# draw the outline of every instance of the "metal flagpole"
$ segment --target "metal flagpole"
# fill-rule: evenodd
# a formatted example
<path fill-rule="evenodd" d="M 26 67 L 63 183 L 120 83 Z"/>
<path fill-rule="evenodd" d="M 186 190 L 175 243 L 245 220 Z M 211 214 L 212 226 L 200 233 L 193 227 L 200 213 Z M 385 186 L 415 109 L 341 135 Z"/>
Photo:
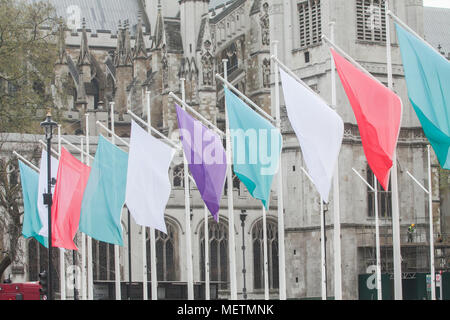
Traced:
<path fill-rule="evenodd" d="M 115 275 L 115 294 L 116 300 L 121 300 L 121 285 L 120 264 L 120 248 L 118 245 L 114 245 L 114 253 Z M 114 136 L 115 128 L 115 118 L 114 114 L 115 104 L 114 102 L 110 102 L 110 112 L 111 132 L 112 130 L 111 139 L 113 144 L 115 144 L 115 134 Z"/>
<path fill-rule="evenodd" d="M 400 221 L 398 185 L 397 168 L 397 152 L 394 152 L 393 164 L 391 172 L 392 200 L 392 219 L 393 247 L 394 281 L 394 288 L 395 300 L 402 300 L 403 296 L 402 291 L 401 250 L 400 227 Z M 388 87 L 392 92 L 393 88 L 392 63 L 391 44 L 390 23 L 387 12 L 389 11 L 389 6 L 388 1 L 385 1 L 386 21 L 386 40 Z"/>
<path fill-rule="evenodd" d="M 230 273 L 230 286 L 231 300 L 237 300 L 236 268 L 235 243 L 234 220 L 233 186 L 232 173 L 232 163 L 231 142 L 231 138 L 229 126 L 229 122 L 227 109 L 225 106 L 226 132 L 226 144 L 227 172 L 227 188 L 228 210 L 228 219 L 229 239 Z M 223 59 L 224 74 L 224 78 L 226 81 L 228 76 L 227 71 L 227 59 Z"/>
<path fill-rule="evenodd" d="M 436 301 L 436 288 L 435 273 L 434 250 L 434 230 L 433 221 L 432 187 L 431 162 L 431 149 L 430 145 L 427 146 L 428 156 L 428 190 L 407 170 L 407 174 L 413 179 L 415 183 L 421 187 L 428 196 L 429 214 L 429 222 L 430 226 L 429 230 L 430 244 L 430 265 L 431 287 L 431 299 Z M 442 279 L 441 281 L 441 287 L 442 285 Z"/>
<path fill-rule="evenodd" d="M 278 218 L 278 226 L 279 266 L 279 286 L 280 300 L 286 300 L 286 283 L 285 250 L 285 241 L 284 218 L 283 180 L 282 173 L 282 161 L 280 156 L 280 161 L 277 182 Z M 281 119 L 279 85 L 279 67 L 277 63 L 274 64 L 275 100 L 275 111 L 276 125 L 281 134 Z M 276 57 L 278 53 L 278 41 L 273 41 L 273 53 Z"/>
<path fill-rule="evenodd" d="M 266 210 L 264 206 L 263 207 L 263 249 L 264 269 L 264 292 L 265 300 L 269 300 L 269 288 L 268 269 L 268 257 L 267 236 L 267 223 Z"/>
<path fill-rule="evenodd" d="M 148 271 L 147 260 L 147 252 L 146 248 L 147 242 L 147 234 L 146 236 L 147 229 L 145 226 L 141 226 L 141 230 L 142 260 L 142 265 L 143 271 L 142 269 L 143 285 L 143 301 L 148 300 L 148 279 L 147 275 Z M 150 100 L 149 102 L 150 96 L 150 92 L 146 91 L 147 105 L 146 103 L 147 109 L 147 120 L 150 124 L 151 123 L 150 114 Z M 149 135 L 152 132 L 148 129 Z M 142 95 L 144 92 L 144 90 L 142 90 Z M 150 229 L 150 233 L 152 233 L 151 231 Z M 153 281 L 156 279 L 152 279 Z M 154 291 L 152 291 L 153 293 L 154 295 Z"/>
<path fill-rule="evenodd" d="M 87 273 L 88 279 L 88 300 L 93 300 L 93 263 L 92 258 L 93 260 L 92 253 L 92 238 L 88 236 L 87 237 L 87 259 L 88 269 Z M 88 156 L 86 158 L 86 163 L 89 167 L 90 163 L 90 159 L 89 154 L 90 150 L 89 133 L 89 114 L 85 114 L 86 120 L 86 151 Z"/>
<path fill-rule="evenodd" d="M 205 267 L 205 300 L 210 300 L 210 278 L 209 259 L 209 237 L 208 216 L 208 210 L 205 204 L 204 209 L 204 245 Z"/>
<path fill-rule="evenodd" d="M 327 282 L 326 261 L 326 244 L 325 223 L 325 219 L 323 201 L 322 197 L 320 195 L 320 209 L 321 231 L 321 260 L 322 288 L 322 300 L 327 300 Z"/>
<path fill-rule="evenodd" d="M 81 274 L 82 272 L 81 281 L 82 300 L 86 300 L 87 298 L 87 270 L 86 249 L 86 236 L 83 232 L 81 235 L 82 249 L 82 255 L 81 253 L 82 258 L 81 265 L 82 263 L 81 269 L 82 267 Z M 81 159 L 82 163 L 85 163 L 84 152 L 83 153 L 84 147 L 84 139 L 82 136 L 80 143 L 81 151 L 82 149 L 81 155 Z"/>
<path fill-rule="evenodd" d="M 321 241 L 321 288 L 322 300 L 327 300 L 327 284 L 326 263 L 326 256 L 325 225 L 325 217 L 324 213 L 323 200 L 321 196 L 320 198 L 320 207 Z M 312 184 L 314 184 L 313 180 L 306 170 L 302 167 L 301 168 L 304 174 L 305 174 Z"/>
<path fill-rule="evenodd" d="M 65 251 L 64 247 L 59 249 L 60 253 L 60 282 L 61 300 L 66 300 L 66 290 L 65 263 Z M 61 125 L 58 125 L 57 129 L 58 135 L 58 151 L 60 155 L 61 153 Z"/>
<path fill-rule="evenodd" d="M 433 214 L 433 203 L 432 199 L 433 195 L 432 190 L 432 182 L 431 159 L 431 151 L 430 145 L 427 146 L 428 156 L 428 175 L 429 209 L 429 217 L 430 231 L 429 229 L 430 235 L 430 254 L 431 288 L 431 296 L 432 300 L 436 300 L 435 277 L 435 272 L 434 249 L 434 237 Z M 441 287 L 442 285 L 442 276 L 441 278 Z"/>
<path fill-rule="evenodd" d="M 188 170 L 188 163 L 186 157 L 183 152 L 184 171 L 185 203 L 185 210 L 186 232 L 186 238 L 187 260 L 187 282 L 188 296 L 188 300 L 194 300 L 193 276 L 192 253 L 191 233 L 190 210 L 190 187 Z M 182 100 L 185 101 L 185 79 L 180 79 L 181 83 Z M 183 109 L 186 110 L 184 106 L 183 104 Z"/>
<path fill-rule="evenodd" d="M 379 225 L 378 202 L 378 182 L 374 173 L 373 177 L 374 181 L 374 186 L 372 186 L 360 175 L 356 169 L 352 168 L 352 169 L 356 174 L 367 186 L 374 193 L 375 209 L 375 218 L 376 240 L 376 268 L 377 290 L 377 296 L 378 300 L 382 300 L 382 287 L 381 266 L 381 261 L 380 263 L 381 258 Z"/>
<path fill-rule="evenodd" d="M 339 160 L 337 158 L 333 179 L 334 223 L 334 290 L 335 300 L 342 300 L 342 280 L 341 257 L 341 236 L 340 213 L 340 199 L 339 176 Z M 331 105 L 332 109 L 336 111 L 337 106 L 336 89 L 336 72 L 334 60 L 330 52 L 332 91 L 332 101 Z M 330 24 L 330 31 L 331 41 L 334 42 L 334 36 L 335 34 L 334 29 L 335 23 L 333 20 Z"/>
<path fill-rule="evenodd" d="M 157 279 L 157 273 L 156 250 L 156 243 L 155 228 L 149 228 L 150 236 L 150 242 L 151 264 L 151 300 L 158 300 L 157 291 L 158 284 Z M 147 101 L 147 121 L 148 127 L 147 129 L 149 134 L 151 135 L 151 95 L 150 91 L 146 91 Z M 146 266 L 145 269 L 146 275 L 148 266 Z"/>
<path fill-rule="evenodd" d="M 127 218 L 128 230 L 128 278 L 127 295 L 127 299 L 131 301 L 131 290 L 132 274 L 132 270 L 131 257 L 132 253 L 131 240 L 131 215 L 129 210 L 127 210 L 128 214 Z"/>

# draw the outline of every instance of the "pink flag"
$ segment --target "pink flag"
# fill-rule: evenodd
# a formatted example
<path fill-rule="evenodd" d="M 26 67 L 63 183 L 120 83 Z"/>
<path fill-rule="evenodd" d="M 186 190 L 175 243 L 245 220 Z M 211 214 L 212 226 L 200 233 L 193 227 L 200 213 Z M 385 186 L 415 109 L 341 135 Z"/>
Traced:
<path fill-rule="evenodd" d="M 337 53 L 332 48 L 331 51 L 335 61 L 336 67 L 342 83 L 354 112 L 358 125 L 361 137 L 363 147 L 368 163 L 384 190 L 388 189 L 389 176 L 391 168 L 393 164 L 393 158 L 397 143 L 400 129 L 402 110 L 402 103 L 400 98 L 393 92 L 386 87 L 363 72 Z"/>
<path fill-rule="evenodd" d="M 84 191 L 86 187 L 91 169 L 73 156 L 63 147 L 60 156 L 55 193 L 53 197 L 52 212 L 52 246 L 72 250 L 78 250 L 73 241 L 79 225 L 81 207 Z"/>

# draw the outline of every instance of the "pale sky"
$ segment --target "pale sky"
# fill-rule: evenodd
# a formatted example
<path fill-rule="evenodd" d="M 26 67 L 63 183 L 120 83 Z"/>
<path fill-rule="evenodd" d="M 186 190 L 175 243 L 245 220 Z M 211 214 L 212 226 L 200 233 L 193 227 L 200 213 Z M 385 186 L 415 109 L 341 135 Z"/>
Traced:
<path fill-rule="evenodd" d="M 450 0 L 424 0 L 424 6 L 438 7 L 449 8 L 450 8 Z"/>

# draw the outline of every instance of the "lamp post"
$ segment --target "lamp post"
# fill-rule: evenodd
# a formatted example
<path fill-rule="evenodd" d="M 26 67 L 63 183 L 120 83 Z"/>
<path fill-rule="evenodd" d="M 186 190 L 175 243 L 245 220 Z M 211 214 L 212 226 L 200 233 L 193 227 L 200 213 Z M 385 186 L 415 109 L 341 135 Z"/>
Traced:
<path fill-rule="evenodd" d="M 244 232 L 245 226 L 245 221 L 247 216 L 246 211 L 247 210 L 241 210 L 240 219 L 241 219 L 242 235 L 242 245 L 243 263 L 243 267 L 242 271 L 243 277 L 243 297 L 246 301 L 247 297 L 246 278 L 246 273 L 245 254 L 245 230 Z"/>
<path fill-rule="evenodd" d="M 47 193 L 43 194 L 44 200 L 44 204 L 47 205 L 48 211 L 48 295 L 47 299 L 52 301 L 53 297 L 52 267 L 52 239 L 51 218 L 52 196 L 52 186 L 51 163 L 51 142 L 53 134 L 53 128 L 57 127 L 58 124 L 52 120 L 51 116 L 51 112 L 49 109 L 46 118 L 40 125 L 44 128 L 45 132 L 45 137 L 47 141 Z"/>

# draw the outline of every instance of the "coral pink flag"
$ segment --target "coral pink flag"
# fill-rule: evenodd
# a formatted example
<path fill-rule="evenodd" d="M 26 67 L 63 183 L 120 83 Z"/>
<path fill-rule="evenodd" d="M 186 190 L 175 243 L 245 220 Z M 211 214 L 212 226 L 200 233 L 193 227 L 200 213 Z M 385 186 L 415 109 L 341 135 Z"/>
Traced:
<path fill-rule="evenodd" d="M 52 212 L 52 246 L 72 250 L 78 250 L 73 241 L 79 226 L 82 199 L 88 180 L 91 168 L 87 166 L 74 157 L 64 148 L 62 148 L 59 163 L 55 193 L 53 197 Z"/>
<path fill-rule="evenodd" d="M 388 189 L 389 176 L 398 139 L 400 128 L 402 113 L 402 103 L 400 98 L 393 92 L 386 87 L 363 72 L 333 50 L 331 49 L 338 73 L 355 115 L 359 129 L 363 147 L 369 166 L 377 178 L 384 190 Z"/>

